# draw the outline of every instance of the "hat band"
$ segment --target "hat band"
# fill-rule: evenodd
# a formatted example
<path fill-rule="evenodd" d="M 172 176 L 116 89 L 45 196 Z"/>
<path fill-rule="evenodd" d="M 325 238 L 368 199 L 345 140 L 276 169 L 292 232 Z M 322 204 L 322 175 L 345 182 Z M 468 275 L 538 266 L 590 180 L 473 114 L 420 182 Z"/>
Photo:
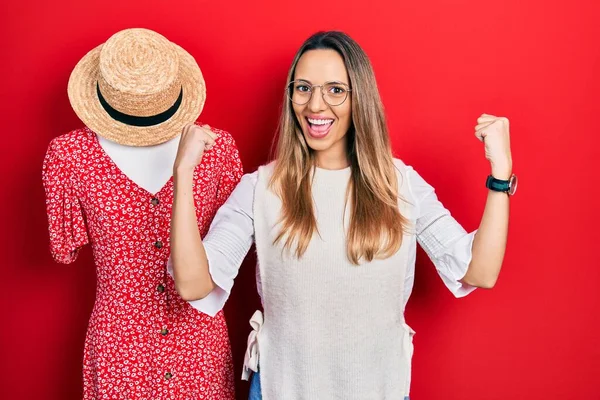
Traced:
<path fill-rule="evenodd" d="M 134 116 L 123 113 L 113 108 L 104 98 L 101 93 L 98 83 L 97 84 L 97 93 L 100 103 L 109 116 L 115 120 L 128 125 L 140 127 L 154 126 L 164 122 L 171 118 L 177 111 L 182 103 L 183 89 L 182 88 L 178 97 L 174 104 L 168 109 L 162 113 L 146 117 Z"/>

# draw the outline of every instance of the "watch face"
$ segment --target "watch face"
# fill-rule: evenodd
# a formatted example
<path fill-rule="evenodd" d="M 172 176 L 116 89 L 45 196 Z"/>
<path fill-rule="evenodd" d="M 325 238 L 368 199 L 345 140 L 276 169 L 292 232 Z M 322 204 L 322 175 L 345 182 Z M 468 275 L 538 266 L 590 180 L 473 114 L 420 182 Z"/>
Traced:
<path fill-rule="evenodd" d="M 509 187 L 508 194 L 512 196 L 513 195 L 514 195 L 517 189 L 518 184 L 518 180 L 516 175 L 512 175 L 509 181 Z"/>

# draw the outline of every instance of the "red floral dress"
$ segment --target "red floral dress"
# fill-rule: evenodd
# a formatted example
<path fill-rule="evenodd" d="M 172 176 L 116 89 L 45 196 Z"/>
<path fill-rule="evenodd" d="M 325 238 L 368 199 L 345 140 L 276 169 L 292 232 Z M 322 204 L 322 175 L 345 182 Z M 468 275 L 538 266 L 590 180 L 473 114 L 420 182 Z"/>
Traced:
<path fill-rule="evenodd" d="M 56 138 L 50 143 L 44 162 L 43 172 L 52 256 L 60 263 L 73 263 L 81 246 L 91 243 L 97 272 L 97 294 L 86 337 L 83 371 L 85 399 L 234 399 L 233 368 L 226 322 L 221 311 L 214 318 L 198 311 L 180 298 L 166 269 L 170 249 L 169 234 L 173 194 L 172 178 L 157 194 L 152 194 L 137 185 L 123 174 L 101 147 L 94 132 L 84 128 Z M 228 197 L 242 176 L 242 168 L 235 142 L 227 132 L 218 131 L 220 135 L 214 148 L 205 154 L 201 163 L 194 172 L 194 196 L 201 235 L 205 235 L 216 211 Z"/>

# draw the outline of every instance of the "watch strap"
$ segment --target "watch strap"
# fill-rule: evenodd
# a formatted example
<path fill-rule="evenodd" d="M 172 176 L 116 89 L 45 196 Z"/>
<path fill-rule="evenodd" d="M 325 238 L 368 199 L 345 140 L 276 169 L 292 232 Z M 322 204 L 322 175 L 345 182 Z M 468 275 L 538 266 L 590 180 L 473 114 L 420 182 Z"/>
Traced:
<path fill-rule="evenodd" d="M 510 181 L 508 180 L 502 180 L 494 178 L 491 174 L 487 177 L 486 184 L 486 188 L 487 188 L 494 191 L 503 192 L 508 192 L 510 188 Z"/>

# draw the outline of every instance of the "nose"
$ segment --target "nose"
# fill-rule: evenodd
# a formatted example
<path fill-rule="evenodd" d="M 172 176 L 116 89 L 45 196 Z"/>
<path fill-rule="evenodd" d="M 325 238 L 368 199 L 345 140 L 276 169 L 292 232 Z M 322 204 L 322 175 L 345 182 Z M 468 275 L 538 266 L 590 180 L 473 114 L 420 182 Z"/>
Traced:
<path fill-rule="evenodd" d="M 326 108 L 326 103 L 324 102 L 322 88 L 321 86 L 314 86 L 313 89 L 312 95 L 309 101 L 308 105 L 308 109 L 312 112 L 316 113 L 322 111 Z"/>

